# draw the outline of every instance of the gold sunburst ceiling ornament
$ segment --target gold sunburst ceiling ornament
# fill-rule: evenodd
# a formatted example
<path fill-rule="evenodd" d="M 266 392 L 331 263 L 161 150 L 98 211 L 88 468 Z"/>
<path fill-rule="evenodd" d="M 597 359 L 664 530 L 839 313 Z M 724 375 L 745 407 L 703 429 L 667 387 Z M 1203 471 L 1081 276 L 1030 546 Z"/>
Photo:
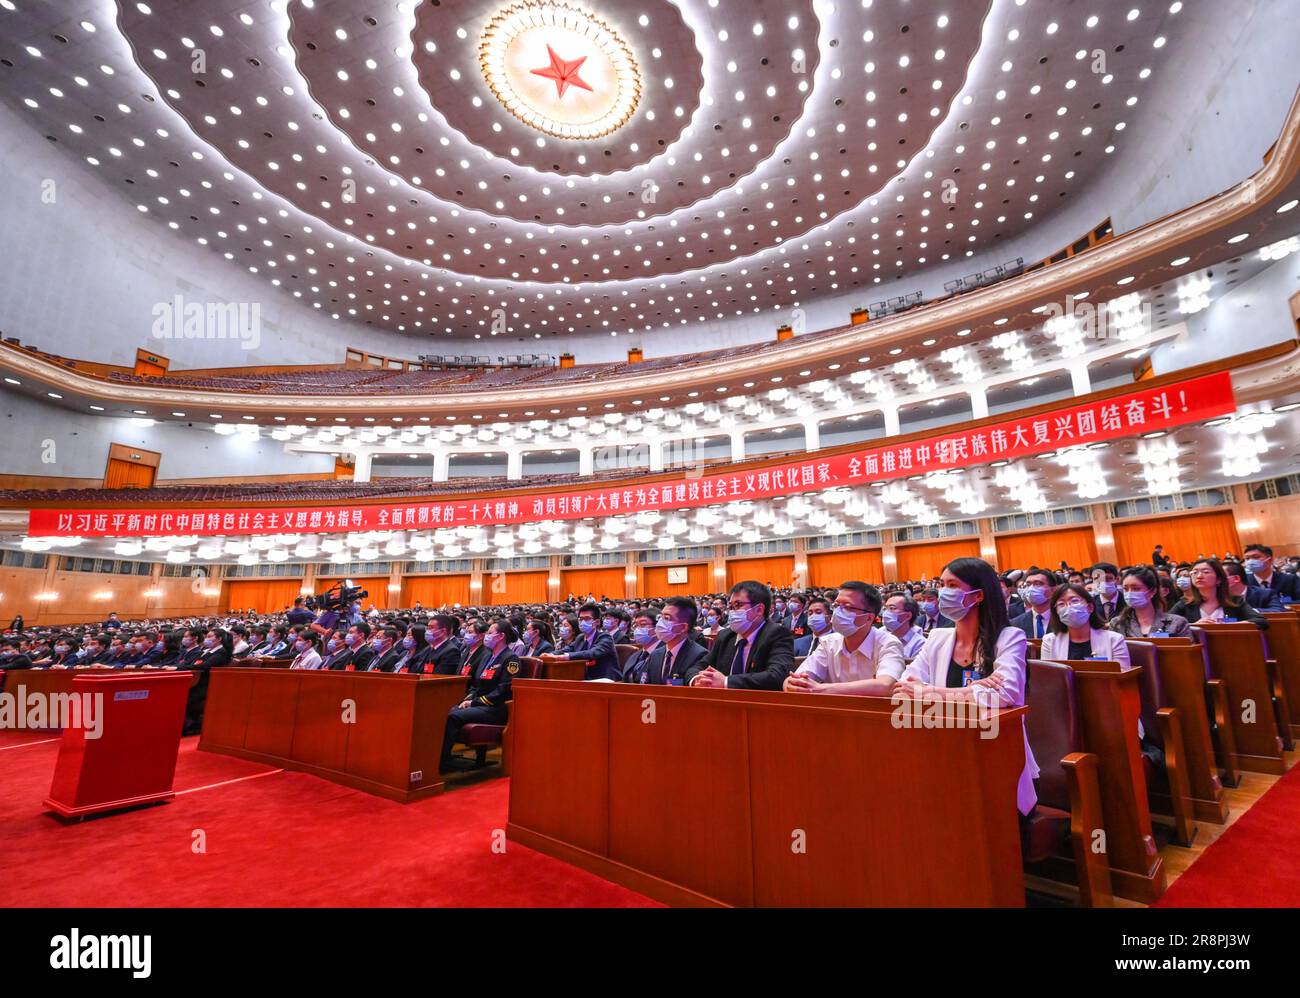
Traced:
<path fill-rule="evenodd" d="M 554 137 L 575 140 L 597 139 L 610 134 L 629 121 L 642 96 L 640 70 L 628 44 L 600 17 L 571 5 L 543 0 L 520 0 L 495 14 L 484 29 L 479 48 L 480 68 L 490 91 L 507 110 L 525 124 Z"/>

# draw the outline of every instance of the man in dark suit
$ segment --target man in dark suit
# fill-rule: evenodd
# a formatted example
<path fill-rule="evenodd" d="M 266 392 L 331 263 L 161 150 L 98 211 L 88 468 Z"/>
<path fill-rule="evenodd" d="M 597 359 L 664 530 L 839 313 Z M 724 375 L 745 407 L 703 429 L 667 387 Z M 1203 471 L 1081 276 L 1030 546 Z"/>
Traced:
<path fill-rule="evenodd" d="M 1010 620 L 1010 624 L 1024 631 L 1028 638 L 1041 638 L 1050 630 L 1051 614 L 1050 599 L 1058 584 L 1057 577 L 1051 571 L 1034 567 L 1028 570 L 1022 580 L 1026 600 L 1028 605 L 1026 611 Z"/>
<path fill-rule="evenodd" d="M 655 632 L 656 615 L 648 609 L 633 614 L 631 640 L 637 647 L 637 651 L 629 657 L 623 667 L 621 681 L 633 683 L 647 683 L 647 670 L 651 657 L 661 644 Z"/>
<path fill-rule="evenodd" d="M 19 670 L 31 668 L 31 658 L 22 652 L 17 641 L 8 639 L 0 642 L 0 671 L 7 670 Z"/>
<path fill-rule="evenodd" d="M 630 617 L 626 612 L 618 608 L 611 608 L 604 611 L 603 615 L 602 624 L 605 633 L 609 635 L 615 645 L 631 643 L 631 636 L 629 631 L 630 623 Z"/>
<path fill-rule="evenodd" d="M 1284 604 L 1300 602 L 1300 578 L 1293 574 L 1275 571 L 1273 557 L 1273 548 L 1264 544 L 1249 544 L 1245 550 L 1245 567 L 1249 575 L 1246 583 L 1268 588 L 1279 594 Z"/>
<path fill-rule="evenodd" d="M 796 641 L 808 633 L 808 623 L 805 608 L 807 602 L 802 594 L 791 594 L 787 602 L 787 613 L 780 623 L 790 630 Z"/>
<path fill-rule="evenodd" d="M 1025 606 L 1016 589 L 1016 584 L 1019 573 L 1015 572 L 999 577 L 1007 607 L 1009 620 L 1025 612 Z"/>
<path fill-rule="evenodd" d="M 709 652 L 692 638 L 696 628 L 698 609 L 694 601 L 684 597 L 668 597 L 655 623 L 655 630 L 660 642 L 647 666 L 645 683 L 659 685 L 684 685 L 687 681 L 687 675 L 705 668 Z"/>
<path fill-rule="evenodd" d="M 950 628 L 954 626 L 953 621 L 941 614 L 938 608 L 938 589 L 929 588 L 922 591 L 917 603 L 922 611 L 917 623 L 926 635 L 935 628 Z"/>
<path fill-rule="evenodd" d="M 375 654 L 366 671 L 393 672 L 399 660 L 403 658 L 405 650 L 398 645 L 399 632 L 396 628 L 388 627 L 378 632 L 370 644 Z"/>
<path fill-rule="evenodd" d="M 806 614 L 807 624 L 806 633 L 794 638 L 794 654 L 796 658 L 805 657 L 815 650 L 821 639 L 832 632 L 831 623 L 832 610 L 829 601 L 822 597 L 815 597 L 808 601 Z"/>
<path fill-rule="evenodd" d="M 1104 622 L 1108 622 L 1120 613 L 1127 605 L 1119 588 L 1119 571 L 1116 565 L 1108 563 L 1098 563 L 1089 570 L 1094 583 L 1094 594 L 1093 601 L 1098 614 Z"/>
<path fill-rule="evenodd" d="M 1249 606 L 1261 611 L 1280 612 L 1286 609 L 1280 593 L 1263 586 L 1251 585 L 1247 582 L 1248 574 L 1242 564 L 1235 562 L 1224 562 L 1223 567 L 1227 577 L 1229 593 L 1233 596 L 1246 601 Z"/>
<path fill-rule="evenodd" d="M 1152 567 L 1158 570 L 1163 568 L 1166 569 L 1172 567 L 1173 562 L 1169 557 L 1164 554 L 1164 550 L 1162 545 L 1157 544 L 1154 549 L 1152 555 Z"/>
<path fill-rule="evenodd" d="M 337 631 L 325 642 L 320 670 L 346 670 L 349 664 L 353 662 L 354 654 L 345 641 L 345 635 Z"/>
<path fill-rule="evenodd" d="M 690 685 L 717 688 L 779 690 L 793 667 L 793 638 L 789 630 L 770 622 L 772 596 L 768 587 L 756 581 L 743 581 L 734 586 L 729 595 L 728 626 L 719 633 L 710 650 L 705 667 L 695 669 L 686 677 Z"/>
<path fill-rule="evenodd" d="M 429 644 L 429 652 L 424 661 L 422 670 L 425 674 L 456 675 L 461 663 L 461 648 L 453 636 L 457 629 L 457 619 L 449 614 L 435 614 L 429 621 L 426 633 L 426 638 Z"/>
<path fill-rule="evenodd" d="M 356 671 L 367 671 L 374 658 L 374 650 L 368 643 L 371 632 L 369 624 L 364 621 L 351 625 L 348 629 L 344 639 L 347 647 L 352 653 L 351 662 L 344 666 L 345 670 L 349 665 Z"/>
<path fill-rule="evenodd" d="M 581 635 L 567 652 L 542 656 L 542 662 L 575 660 L 587 662 L 584 680 L 604 679 L 617 681 L 621 675 L 619 659 L 615 644 L 609 634 L 600 632 L 601 609 L 597 603 L 588 603 L 580 608 L 578 614 Z"/>

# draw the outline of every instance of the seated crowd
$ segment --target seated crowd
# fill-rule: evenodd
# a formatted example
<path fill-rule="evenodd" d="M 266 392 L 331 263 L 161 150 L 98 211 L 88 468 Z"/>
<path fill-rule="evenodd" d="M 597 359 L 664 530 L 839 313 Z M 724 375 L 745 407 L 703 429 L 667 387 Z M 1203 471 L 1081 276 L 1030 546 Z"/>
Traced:
<path fill-rule="evenodd" d="M 1104 659 L 1130 665 L 1125 638 L 1185 635 L 1199 621 L 1237 621 L 1269 626 L 1261 612 L 1300 602 L 1300 558 L 1276 559 L 1267 545 L 1250 545 L 1243 560 L 1210 556 L 1176 564 L 1157 547 L 1151 563 L 1122 568 L 1102 562 L 1084 570 L 1033 567 L 999 574 L 981 558 L 958 558 L 933 581 L 876 585 L 850 580 L 833 590 L 779 591 L 757 581 L 739 582 L 728 594 L 648 600 L 587 597 L 553 604 L 377 611 L 363 614 L 359 603 L 318 615 L 298 601 L 284 613 L 126 623 L 113 614 L 95 626 L 15 628 L 0 637 L 0 669 L 186 669 L 199 673 L 186 713 L 186 733 L 200 731 L 209 669 L 255 659 L 287 659 L 290 668 L 462 676 L 469 680 L 465 699 L 448 715 L 441 764 L 444 771 L 475 765 L 452 754 L 463 726 L 472 723 L 504 724 L 521 659 L 582 662 L 585 680 L 811 693 L 965 699 L 990 707 L 1024 704 L 1028 640 L 1041 640 L 1041 659 Z M 1034 765 L 1030 754 L 1021 786 L 1022 807 L 1032 806 Z"/>

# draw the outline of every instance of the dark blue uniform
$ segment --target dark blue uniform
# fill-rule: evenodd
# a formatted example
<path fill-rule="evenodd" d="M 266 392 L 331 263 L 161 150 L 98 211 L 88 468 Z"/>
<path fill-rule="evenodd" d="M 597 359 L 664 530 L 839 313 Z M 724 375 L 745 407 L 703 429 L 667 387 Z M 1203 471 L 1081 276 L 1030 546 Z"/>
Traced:
<path fill-rule="evenodd" d="M 511 682 L 521 669 L 518 657 L 506 647 L 498 655 L 489 657 L 485 650 L 474 670 L 465 699 L 471 702 L 469 706 L 452 708 L 447 719 L 441 756 L 440 769 L 448 769 L 454 747 L 464 726 L 475 723 L 505 725 L 508 715 L 508 704 L 511 698 Z"/>

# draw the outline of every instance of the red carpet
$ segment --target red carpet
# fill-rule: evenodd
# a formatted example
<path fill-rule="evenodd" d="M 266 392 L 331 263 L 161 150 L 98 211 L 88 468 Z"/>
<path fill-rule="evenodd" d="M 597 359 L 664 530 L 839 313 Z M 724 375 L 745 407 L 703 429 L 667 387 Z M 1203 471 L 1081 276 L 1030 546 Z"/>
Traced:
<path fill-rule="evenodd" d="M 67 825 L 42 811 L 59 743 L 27 744 L 47 737 L 7 731 L 0 750 L 0 905 L 53 907 L 260 906 L 651 906 L 649 899 L 509 841 L 504 854 L 493 851 L 494 832 L 506 826 L 509 781 L 496 778 L 407 806 L 303 775 L 196 750 L 196 737 L 183 740 L 175 784 L 177 791 L 193 789 L 162 805 Z M 194 789 L 255 774 L 272 774 L 206 789 Z M 206 842 L 206 854 L 191 849 L 200 829 Z"/>
<path fill-rule="evenodd" d="M 1296 765 L 1278 781 L 1243 815 L 1224 832 L 1168 890 L 1155 907 L 1300 907 L 1300 765 Z"/>

